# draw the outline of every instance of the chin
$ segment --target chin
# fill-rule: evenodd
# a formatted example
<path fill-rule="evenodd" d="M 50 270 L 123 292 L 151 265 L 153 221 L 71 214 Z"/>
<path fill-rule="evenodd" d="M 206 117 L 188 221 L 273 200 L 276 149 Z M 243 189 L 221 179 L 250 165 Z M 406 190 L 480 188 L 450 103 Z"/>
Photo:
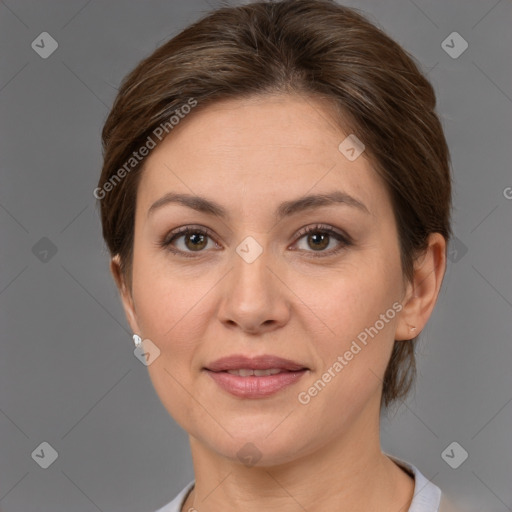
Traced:
<path fill-rule="evenodd" d="M 225 426 L 227 431 L 233 434 L 233 438 L 226 433 L 220 438 L 211 439 L 199 436 L 201 442 L 223 457 L 249 467 L 269 467 L 287 463 L 296 460 L 302 441 L 307 444 L 305 440 L 299 440 L 290 436 L 288 430 L 284 429 L 280 432 L 274 428 L 280 421 L 276 421 L 270 429 L 255 428 L 244 430 L 239 430 L 237 434 Z"/>

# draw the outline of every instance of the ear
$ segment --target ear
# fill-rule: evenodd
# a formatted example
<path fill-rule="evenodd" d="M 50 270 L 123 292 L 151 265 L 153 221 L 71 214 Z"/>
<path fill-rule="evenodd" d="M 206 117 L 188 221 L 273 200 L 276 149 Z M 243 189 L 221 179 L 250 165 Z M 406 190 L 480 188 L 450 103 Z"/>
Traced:
<path fill-rule="evenodd" d="M 121 299 L 127 320 L 133 333 L 140 334 L 140 329 L 138 325 L 133 299 L 130 291 L 127 286 L 123 275 L 121 271 L 119 254 L 117 254 L 111 258 L 110 265 L 110 270 L 113 276 L 120 294 Z"/>
<path fill-rule="evenodd" d="M 431 233 L 428 238 L 428 248 L 414 261 L 414 273 L 412 281 L 407 284 L 403 308 L 396 324 L 395 340 L 411 340 L 421 332 L 428 320 L 434 308 L 442 283 L 446 268 L 446 239 L 439 233 Z M 416 327 L 415 331 L 410 329 Z"/>

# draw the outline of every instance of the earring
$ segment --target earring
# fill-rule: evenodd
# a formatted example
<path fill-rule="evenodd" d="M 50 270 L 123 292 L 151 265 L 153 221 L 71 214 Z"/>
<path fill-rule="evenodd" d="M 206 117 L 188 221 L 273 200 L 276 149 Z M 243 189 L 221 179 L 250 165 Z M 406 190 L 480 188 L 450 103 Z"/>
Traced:
<path fill-rule="evenodd" d="M 415 330 L 416 332 L 416 328 L 417 327 L 414 326 L 410 327 L 410 330 L 414 332 Z"/>
<path fill-rule="evenodd" d="M 136 348 L 140 348 L 142 344 L 142 342 L 141 337 L 136 334 L 133 334 L 133 338 L 135 345 Z"/>

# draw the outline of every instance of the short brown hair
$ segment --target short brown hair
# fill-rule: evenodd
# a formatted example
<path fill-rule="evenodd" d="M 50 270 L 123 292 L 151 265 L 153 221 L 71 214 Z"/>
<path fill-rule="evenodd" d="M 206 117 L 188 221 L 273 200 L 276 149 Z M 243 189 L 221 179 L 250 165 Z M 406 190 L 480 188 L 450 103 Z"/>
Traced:
<path fill-rule="evenodd" d="M 330 100 L 342 130 L 356 135 L 366 145 L 366 153 L 385 182 L 390 195 L 397 224 L 404 280 L 412 279 L 414 258 L 425 249 L 428 235 L 436 231 L 450 240 L 451 190 L 450 157 L 441 124 L 435 111 L 436 99 L 433 87 L 406 51 L 357 11 L 328 0 L 284 0 L 221 8 L 207 15 L 158 48 L 134 68 L 124 79 L 102 132 L 104 162 L 97 190 L 103 188 L 121 168 L 156 129 L 193 99 L 201 108 L 219 100 L 277 93 L 296 93 Z M 100 202 L 103 236 L 112 256 L 119 254 L 122 273 L 130 290 L 133 250 L 135 209 L 138 185 L 145 158 L 111 186 Z M 406 341 L 395 341 L 391 357 L 385 373 L 381 405 L 386 406 L 408 394 L 416 375 L 413 339 Z"/>

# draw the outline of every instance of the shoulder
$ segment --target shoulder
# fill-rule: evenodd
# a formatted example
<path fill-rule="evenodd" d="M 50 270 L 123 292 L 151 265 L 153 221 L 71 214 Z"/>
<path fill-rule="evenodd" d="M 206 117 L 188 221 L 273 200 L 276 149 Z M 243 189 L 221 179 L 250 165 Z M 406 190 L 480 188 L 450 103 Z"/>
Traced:
<path fill-rule="evenodd" d="M 181 509 L 189 493 L 192 489 L 196 481 L 191 481 L 179 492 L 173 500 L 154 512 L 181 512 Z"/>

